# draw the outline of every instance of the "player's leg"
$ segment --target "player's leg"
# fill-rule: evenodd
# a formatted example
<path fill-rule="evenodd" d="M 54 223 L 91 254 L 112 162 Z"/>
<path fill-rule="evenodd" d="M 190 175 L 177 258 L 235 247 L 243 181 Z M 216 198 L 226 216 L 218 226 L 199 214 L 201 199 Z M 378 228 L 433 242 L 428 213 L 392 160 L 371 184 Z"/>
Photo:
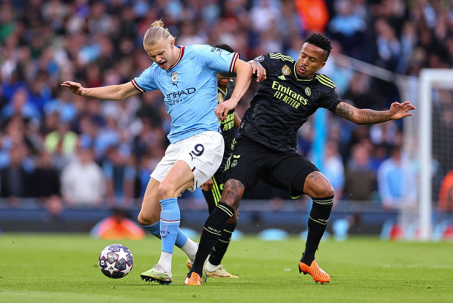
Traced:
<path fill-rule="evenodd" d="M 190 168 L 186 162 L 179 160 L 174 165 L 169 171 L 159 187 L 159 192 L 161 199 L 159 202 L 161 206 L 162 210 L 160 214 L 160 232 L 162 243 L 162 247 L 161 256 L 158 264 L 164 267 L 167 271 L 171 272 L 171 266 L 172 256 L 180 224 L 180 212 L 177 198 L 180 194 L 182 192 L 193 185 L 193 174 Z"/>
<path fill-rule="evenodd" d="M 161 183 L 153 178 L 150 178 L 144 196 L 141 209 L 138 218 L 138 223 L 156 237 L 161 239 L 160 230 L 160 219 L 161 207 L 159 203 L 161 199 L 158 190 Z M 192 261 L 195 257 L 195 255 L 198 245 L 191 240 L 179 229 L 176 242 L 176 246 L 182 249 L 188 256 Z"/>
<path fill-rule="evenodd" d="M 162 239 L 162 258 L 156 266 L 149 270 L 141 274 L 142 279 L 150 281 L 157 281 L 164 284 L 171 284 L 171 254 L 174 244 L 182 248 L 192 260 L 198 247 L 196 243 L 189 239 L 179 230 L 179 219 L 173 222 L 169 219 L 160 220 L 162 216 L 179 218 L 179 208 L 175 199 L 165 199 L 172 190 L 177 192 L 182 190 L 177 187 L 190 187 L 191 181 L 186 181 L 193 178 L 193 174 L 188 168 L 189 172 L 182 170 L 182 173 L 186 175 L 186 178 L 175 177 L 182 183 L 176 185 L 171 182 L 171 178 L 166 178 L 170 171 L 176 164 L 181 153 L 185 150 L 186 146 L 181 141 L 175 144 L 172 144 L 167 148 L 166 153 L 153 172 L 144 197 L 141 211 L 139 215 L 139 223 L 156 236 Z M 172 194 L 176 198 L 179 194 Z M 183 167 L 182 163 L 178 163 Z M 170 233 L 166 232 L 170 229 Z"/>
<path fill-rule="evenodd" d="M 221 199 L 214 211 L 210 215 L 206 221 L 202 231 L 199 246 L 194 263 L 188 274 L 185 284 L 188 285 L 200 285 L 201 276 L 202 276 L 204 262 L 218 240 L 220 238 L 221 232 L 225 227 L 226 223 L 233 215 L 239 204 L 239 202 L 245 190 L 244 184 L 237 180 L 231 179 L 226 182 Z"/>
<path fill-rule="evenodd" d="M 160 182 L 153 178 L 150 178 L 144 197 L 141 210 L 138 217 L 138 221 L 141 226 L 149 231 L 155 236 L 161 239 L 161 230 L 160 218 L 162 209 L 159 201 L 162 200 L 159 192 Z M 141 274 L 142 279 L 149 281 L 155 280 L 164 283 L 171 282 L 171 263 L 169 269 L 161 268 L 162 266 L 159 264 L 156 269 L 155 267 L 142 273 Z M 190 239 L 178 228 L 175 242 L 176 246 L 181 248 L 193 261 L 198 245 Z"/>
<path fill-rule="evenodd" d="M 203 263 L 220 237 L 222 231 L 225 227 L 226 223 L 234 214 L 245 191 L 259 181 L 260 177 L 260 173 L 259 169 L 262 161 L 266 156 L 269 151 L 265 147 L 245 138 L 239 138 L 235 146 L 234 153 L 229 159 L 225 169 L 227 182 L 226 180 L 221 198 L 217 206 L 207 219 L 203 228 L 197 254 L 192 268 L 189 272 L 185 284 L 188 285 L 200 285 L 199 281 L 203 270 Z"/>
<path fill-rule="evenodd" d="M 332 208 L 334 199 L 334 192 L 333 188 L 327 179 L 318 171 L 313 171 L 306 178 L 304 174 L 296 177 L 294 186 L 300 190 L 303 183 L 303 192 L 312 198 L 313 202 L 312 208 L 309 215 L 308 224 L 308 232 L 305 250 L 299 264 L 299 270 L 302 272 L 311 274 L 314 280 L 321 283 L 330 281 L 330 276 L 319 267 L 315 259 L 315 254 L 326 228 Z"/>
<path fill-rule="evenodd" d="M 236 276 L 231 274 L 222 267 L 224 266 L 220 264 L 230 244 L 232 235 L 235 229 L 237 224 L 239 212 L 237 208 L 234 214 L 226 223 L 224 229 L 223 229 L 219 238 L 212 250 L 209 257 L 208 261 L 206 263 L 205 268 L 207 277 L 220 278 L 239 278 Z"/>
<path fill-rule="evenodd" d="M 219 239 L 213 248 L 205 265 L 206 273 L 208 277 L 229 278 L 239 278 L 231 274 L 225 270 L 221 264 L 221 262 L 228 248 L 232 234 L 236 228 L 238 217 L 238 212 L 236 209 L 234 216 L 227 221 L 225 227 L 222 231 Z M 213 212 L 217 206 L 223 191 L 223 184 L 222 184 L 224 172 L 224 164 L 220 168 L 212 178 L 213 183 L 212 185 L 212 189 L 208 190 L 202 190 L 202 192 L 208 205 L 209 214 Z M 193 263 L 188 259 L 187 264 L 189 271 L 192 267 Z"/>
<path fill-rule="evenodd" d="M 217 206 L 217 204 L 220 200 L 221 192 L 214 175 L 212 178 L 213 183 L 212 185 L 212 189 L 208 190 L 204 190 L 204 187 L 202 187 L 202 193 L 208 206 L 208 213 L 212 213 Z"/>
<path fill-rule="evenodd" d="M 294 152 L 288 152 L 277 156 L 273 159 L 274 163 L 272 168 L 263 175 L 262 180 L 271 185 L 289 192 L 295 197 L 305 194 L 309 195 L 314 201 L 312 209 L 310 213 L 308 225 L 308 235 L 305 252 L 301 261 L 299 269 L 305 273 L 310 273 L 316 281 L 325 282 L 331 281 L 329 275 L 320 268 L 314 260 L 314 255 L 323 234 L 326 228 L 333 202 L 333 189 L 329 182 L 319 171 L 314 164 L 304 157 Z"/>

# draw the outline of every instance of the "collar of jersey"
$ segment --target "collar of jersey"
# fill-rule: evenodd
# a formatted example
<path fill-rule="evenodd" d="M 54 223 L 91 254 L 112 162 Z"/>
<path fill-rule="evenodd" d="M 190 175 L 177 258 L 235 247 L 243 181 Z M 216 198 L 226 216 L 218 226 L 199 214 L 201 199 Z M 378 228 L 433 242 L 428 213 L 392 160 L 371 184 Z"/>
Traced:
<path fill-rule="evenodd" d="M 296 65 L 297 65 L 295 62 L 294 67 L 294 73 L 297 81 L 309 81 L 313 80 L 313 78 L 309 79 L 299 79 L 296 71 Z"/>
<path fill-rule="evenodd" d="M 169 71 L 174 69 L 179 63 L 182 59 L 184 54 L 185 48 L 184 46 L 178 46 L 180 45 L 176 46 L 177 47 L 181 49 L 181 50 L 178 60 L 169 70 Z"/>

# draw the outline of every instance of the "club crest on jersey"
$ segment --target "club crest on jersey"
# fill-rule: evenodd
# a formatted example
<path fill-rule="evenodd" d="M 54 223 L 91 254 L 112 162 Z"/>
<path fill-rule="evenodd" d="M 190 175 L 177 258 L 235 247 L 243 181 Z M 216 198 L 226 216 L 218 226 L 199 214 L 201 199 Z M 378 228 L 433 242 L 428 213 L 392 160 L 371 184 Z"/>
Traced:
<path fill-rule="evenodd" d="M 305 92 L 306 95 L 309 96 L 311 95 L 311 89 L 308 87 L 306 87 Z"/>
<path fill-rule="evenodd" d="M 178 74 L 176 71 L 172 73 L 172 79 L 171 77 L 172 82 L 176 82 L 178 79 Z"/>
<path fill-rule="evenodd" d="M 286 65 L 282 68 L 282 71 L 283 75 L 289 75 L 291 73 L 291 69 Z"/>
<path fill-rule="evenodd" d="M 224 97 L 222 93 L 219 92 L 217 96 L 218 102 L 218 103 L 222 103 L 224 101 Z"/>

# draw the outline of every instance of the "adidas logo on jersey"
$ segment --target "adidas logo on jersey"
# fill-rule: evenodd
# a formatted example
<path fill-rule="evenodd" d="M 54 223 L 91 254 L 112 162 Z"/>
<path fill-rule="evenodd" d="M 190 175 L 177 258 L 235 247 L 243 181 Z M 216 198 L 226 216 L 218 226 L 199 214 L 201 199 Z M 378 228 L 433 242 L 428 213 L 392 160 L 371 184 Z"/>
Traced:
<path fill-rule="evenodd" d="M 285 76 L 283 75 L 281 75 L 277 77 L 281 80 L 286 80 Z"/>

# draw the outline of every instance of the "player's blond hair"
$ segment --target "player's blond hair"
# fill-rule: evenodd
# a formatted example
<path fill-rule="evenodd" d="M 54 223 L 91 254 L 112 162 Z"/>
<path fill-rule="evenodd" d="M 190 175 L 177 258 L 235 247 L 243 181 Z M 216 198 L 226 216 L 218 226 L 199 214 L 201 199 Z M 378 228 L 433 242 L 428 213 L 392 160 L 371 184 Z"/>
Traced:
<path fill-rule="evenodd" d="M 144 46 L 151 46 L 156 44 L 160 39 L 164 39 L 165 40 L 169 38 L 173 40 L 175 40 L 175 39 L 170 33 L 168 29 L 169 28 L 164 28 L 164 22 L 161 20 L 157 20 L 151 24 L 149 29 L 146 32 L 144 36 L 143 43 Z"/>

